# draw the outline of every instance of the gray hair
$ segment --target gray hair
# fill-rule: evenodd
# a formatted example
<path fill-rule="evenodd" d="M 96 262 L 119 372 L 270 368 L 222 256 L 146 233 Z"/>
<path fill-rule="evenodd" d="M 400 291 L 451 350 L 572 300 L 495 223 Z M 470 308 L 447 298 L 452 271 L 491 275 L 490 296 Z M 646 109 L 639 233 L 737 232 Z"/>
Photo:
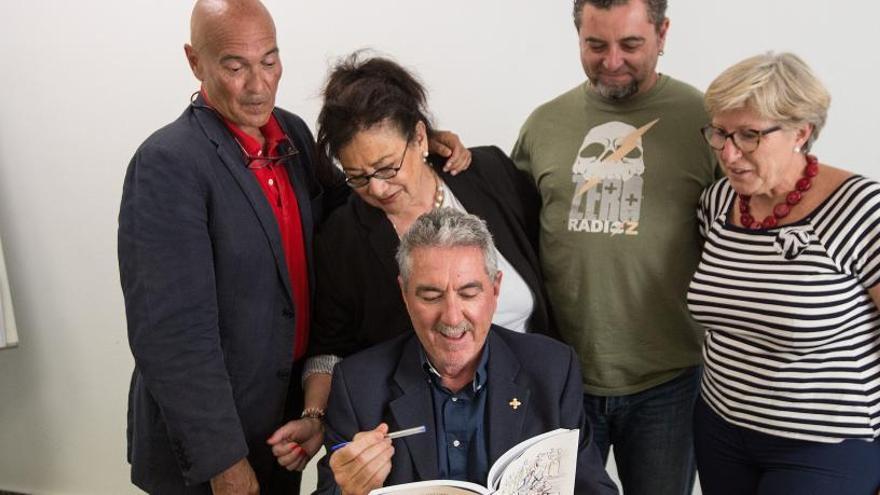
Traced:
<path fill-rule="evenodd" d="M 610 10 L 613 6 L 627 5 L 631 0 L 573 0 L 573 18 L 576 29 L 580 29 L 582 11 L 585 4 L 589 4 L 598 9 L 603 10 Z M 658 34 L 666 18 L 667 0 L 641 0 L 645 4 L 650 22 L 654 25 Z"/>
<path fill-rule="evenodd" d="M 396 257 L 401 277 L 405 286 L 411 274 L 411 255 L 415 249 L 433 247 L 445 248 L 460 247 L 477 247 L 483 252 L 485 270 L 490 279 L 494 280 L 498 271 L 496 249 L 491 235 L 484 221 L 477 216 L 451 208 L 438 208 L 420 216 L 401 238 Z"/>

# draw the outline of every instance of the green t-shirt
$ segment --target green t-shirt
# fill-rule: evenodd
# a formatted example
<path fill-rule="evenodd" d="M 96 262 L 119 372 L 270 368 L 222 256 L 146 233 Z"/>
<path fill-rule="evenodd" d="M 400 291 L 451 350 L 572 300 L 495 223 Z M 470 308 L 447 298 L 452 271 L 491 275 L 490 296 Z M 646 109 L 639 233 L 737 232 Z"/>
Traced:
<path fill-rule="evenodd" d="M 639 392 L 674 378 L 685 368 L 699 364 L 703 331 L 686 310 L 687 286 L 700 258 L 696 211 L 700 192 L 716 179 L 715 159 L 698 132 L 708 121 L 699 90 L 662 74 L 653 88 L 643 94 L 621 102 L 610 101 L 594 93 L 586 82 L 537 108 L 524 124 L 511 156 L 519 167 L 530 173 L 542 195 L 540 253 L 548 292 L 562 336 L 579 352 L 585 390 L 593 395 L 621 395 Z"/>

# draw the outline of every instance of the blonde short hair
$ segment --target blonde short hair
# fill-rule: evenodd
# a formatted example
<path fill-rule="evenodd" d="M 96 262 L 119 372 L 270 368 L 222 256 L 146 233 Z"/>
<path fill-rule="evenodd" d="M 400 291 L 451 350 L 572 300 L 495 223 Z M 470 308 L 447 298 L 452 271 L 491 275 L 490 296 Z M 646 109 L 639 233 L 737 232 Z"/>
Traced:
<path fill-rule="evenodd" d="M 784 126 L 795 126 L 807 123 L 812 125 L 813 131 L 804 149 L 808 149 L 818 136 L 825 123 L 831 99 L 829 92 L 803 60 L 792 53 L 775 54 L 771 52 L 748 58 L 726 69 L 709 86 L 704 97 L 705 108 L 711 117 L 722 112 L 746 108 L 755 112 L 763 118 L 774 121 Z"/>

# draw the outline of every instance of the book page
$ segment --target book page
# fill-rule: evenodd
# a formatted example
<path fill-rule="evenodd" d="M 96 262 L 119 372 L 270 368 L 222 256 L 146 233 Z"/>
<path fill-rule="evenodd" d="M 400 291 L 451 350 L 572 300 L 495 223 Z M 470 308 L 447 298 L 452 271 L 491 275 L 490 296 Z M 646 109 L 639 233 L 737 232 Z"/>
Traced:
<path fill-rule="evenodd" d="M 489 487 L 495 489 L 495 495 L 570 495 L 574 493 L 575 476 L 577 464 L 579 430 L 558 429 L 527 440 L 511 449 L 495 462 L 489 474 Z"/>
<path fill-rule="evenodd" d="M 439 480 L 423 481 L 390 486 L 372 490 L 368 495 L 475 495 L 573 495 L 577 462 L 579 433 L 578 429 L 570 430 L 561 428 L 524 440 L 504 453 L 491 467 L 488 477 L 488 488 L 469 482 L 452 480 Z"/>
<path fill-rule="evenodd" d="M 372 490 L 368 495 L 383 495 L 387 494 L 408 495 L 473 495 L 475 494 L 486 495 L 490 494 L 489 490 L 473 483 L 463 481 L 451 480 L 434 480 L 430 481 L 423 481 L 391 486 Z"/>

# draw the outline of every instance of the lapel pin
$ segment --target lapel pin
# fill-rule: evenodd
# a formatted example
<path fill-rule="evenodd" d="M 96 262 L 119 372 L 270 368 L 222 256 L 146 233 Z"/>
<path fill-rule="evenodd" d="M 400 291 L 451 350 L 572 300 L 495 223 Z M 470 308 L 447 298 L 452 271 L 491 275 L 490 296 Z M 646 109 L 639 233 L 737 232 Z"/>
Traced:
<path fill-rule="evenodd" d="M 509 402 L 509 406 L 514 410 L 517 410 L 520 405 L 522 405 L 522 403 L 515 397 Z"/>

